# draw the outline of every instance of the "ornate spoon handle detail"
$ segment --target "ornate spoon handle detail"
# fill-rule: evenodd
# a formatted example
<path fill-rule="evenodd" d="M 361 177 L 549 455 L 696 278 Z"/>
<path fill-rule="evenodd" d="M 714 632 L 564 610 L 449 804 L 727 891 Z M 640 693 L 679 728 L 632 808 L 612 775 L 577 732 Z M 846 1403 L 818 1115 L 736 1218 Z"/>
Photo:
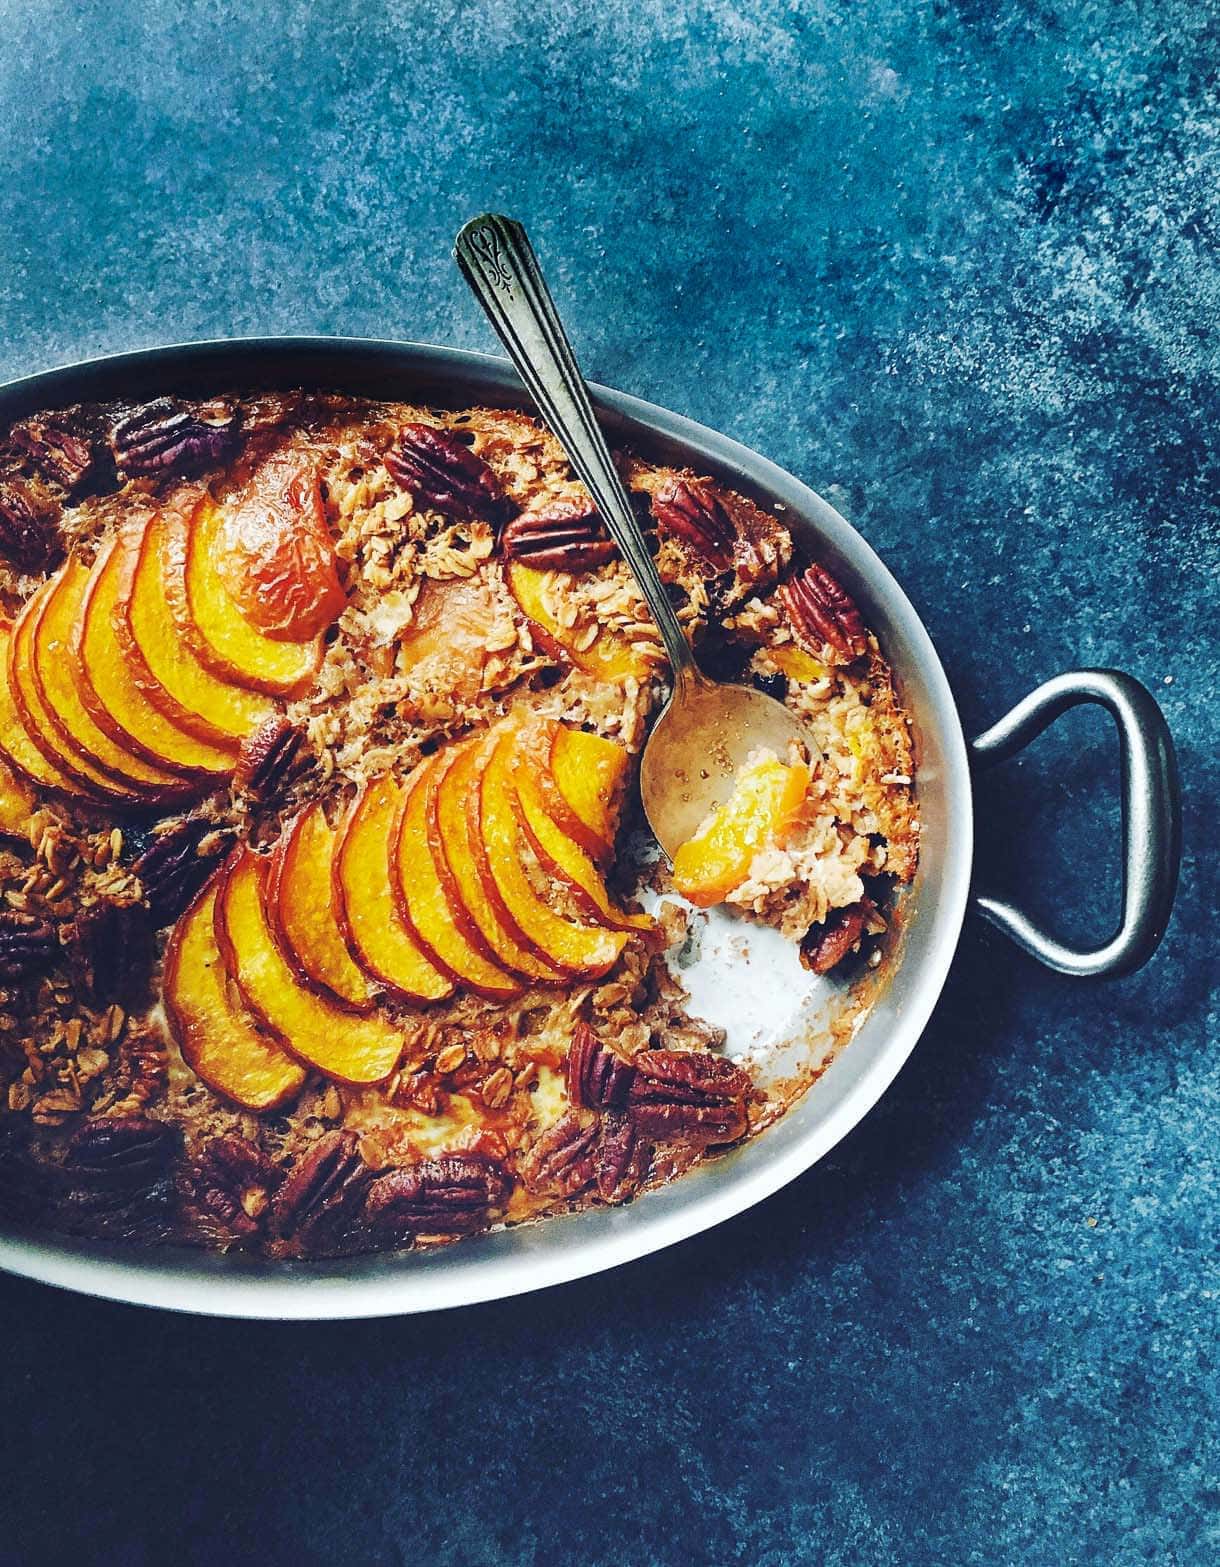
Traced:
<path fill-rule="evenodd" d="M 681 630 L 594 413 L 588 390 L 525 231 L 518 222 L 495 214 L 485 214 L 466 223 L 455 240 L 454 256 L 548 425 L 559 439 L 638 582 L 662 636 L 675 676 L 698 674 L 686 637 Z"/>

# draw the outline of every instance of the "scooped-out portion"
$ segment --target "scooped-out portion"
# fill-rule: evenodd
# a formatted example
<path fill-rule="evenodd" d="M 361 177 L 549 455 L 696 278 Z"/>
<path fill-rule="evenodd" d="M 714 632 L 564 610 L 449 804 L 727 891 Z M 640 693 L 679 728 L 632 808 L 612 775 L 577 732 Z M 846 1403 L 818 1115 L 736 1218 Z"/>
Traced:
<path fill-rule="evenodd" d="M 732 899 L 741 886 L 756 879 L 754 868 L 757 860 L 777 866 L 786 854 L 789 885 L 798 881 L 798 864 L 790 849 L 804 822 L 803 809 L 810 791 L 810 769 L 799 757 L 788 764 L 780 761 L 773 751 L 763 749 L 753 753 L 736 775 L 730 800 L 710 813 L 693 836 L 678 848 L 673 861 L 674 888 L 698 907 L 706 907 Z"/>
<path fill-rule="evenodd" d="M 915 874 L 919 839 L 910 735 L 882 650 L 825 562 L 799 557 L 784 518 L 696 473 L 617 453 L 680 620 L 708 668 L 786 701 L 805 737 L 791 755 L 751 754 L 731 792 L 674 857 L 641 865 L 637 762 L 667 686 L 659 639 L 632 578 L 556 442 L 537 420 L 507 409 L 417 407 L 304 391 L 48 410 L 0 433 L 0 1221 L 131 1243 L 192 1245 L 295 1259 L 424 1246 L 586 1205 L 627 1203 L 767 1126 L 788 1103 L 726 1047 L 720 1020 L 693 1007 L 676 960 L 705 909 L 776 927 L 813 971 L 851 978 L 882 962 L 897 890 Z"/>

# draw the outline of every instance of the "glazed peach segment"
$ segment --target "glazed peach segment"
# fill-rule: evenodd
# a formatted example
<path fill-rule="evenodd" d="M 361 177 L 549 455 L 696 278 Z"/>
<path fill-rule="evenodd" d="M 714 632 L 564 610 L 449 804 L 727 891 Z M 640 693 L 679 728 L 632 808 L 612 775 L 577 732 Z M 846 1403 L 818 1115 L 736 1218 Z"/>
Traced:
<path fill-rule="evenodd" d="M 513 775 L 519 820 L 539 860 L 546 870 L 564 883 L 587 915 L 596 922 L 610 928 L 648 931 L 654 928 L 654 921 L 646 914 L 631 914 L 614 908 L 597 868 L 581 846 L 561 829 L 548 812 L 543 794 L 538 785 L 538 775 L 527 747 L 516 751 L 513 760 Z"/>
<path fill-rule="evenodd" d="M 25 838 L 34 804 L 33 794 L 24 782 L 8 765 L 0 761 L 0 836 Z"/>
<path fill-rule="evenodd" d="M 772 752 L 760 751 L 738 772 L 730 799 L 710 815 L 696 834 L 678 849 L 673 862 L 673 882 L 678 892 L 702 908 L 719 902 L 747 879 L 755 854 L 770 846 L 783 847 L 803 818 L 802 809 L 809 789 L 809 770 L 802 765 L 784 766 Z"/>
<path fill-rule="evenodd" d="M 270 638 L 245 617 L 224 584 L 217 562 L 224 513 L 209 496 L 204 496 L 192 514 L 177 508 L 166 513 L 166 535 L 163 565 L 166 595 L 176 628 L 197 659 L 218 678 L 271 696 L 290 697 L 300 694 L 315 678 L 324 653 L 321 634 L 300 641 Z"/>
<path fill-rule="evenodd" d="M 162 513 L 152 516 L 137 544 L 133 544 L 126 603 L 120 601 L 116 626 L 135 682 L 153 704 L 180 727 L 202 739 L 221 745 L 239 743 L 274 711 L 273 701 L 261 694 L 217 678 L 197 658 L 178 632 L 166 600 L 163 564 L 166 545 L 166 523 Z"/>
<path fill-rule="evenodd" d="M 767 656 L 777 669 L 790 679 L 805 683 L 814 683 L 828 677 L 829 671 L 827 667 L 804 650 L 791 642 L 767 649 Z"/>
<path fill-rule="evenodd" d="M 331 894 L 331 874 L 336 835 L 327 822 L 321 804 L 310 805 L 287 826 L 272 853 L 267 882 L 267 912 L 275 936 L 285 956 L 300 978 L 346 1005 L 362 1011 L 371 1008 L 375 993 L 366 975 L 352 960 L 335 914 Z"/>
<path fill-rule="evenodd" d="M 520 993 L 521 985 L 466 937 L 455 917 L 428 843 L 428 817 L 437 784 L 452 757 L 445 755 L 426 760 L 407 782 L 395 829 L 395 890 L 401 915 L 434 964 L 465 988 L 490 999 L 508 999 Z"/>
<path fill-rule="evenodd" d="M 400 641 L 397 654 L 397 670 L 410 681 L 412 695 L 407 705 L 424 717 L 439 717 L 452 710 L 453 704 L 473 703 L 482 689 L 483 671 L 489 655 L 488 645 L 489 631 L 496 618 L 496 602 L 489 586 L 481 576 L 447 580 L 424 579 L 414 605 L 411 622 Z"/>
<path fill-rule="evenodd" d="M 338 577 L 336 556 L 323 509 L 318 472 L 313 458 L 298 450 L 282 448 L 265 457 L 240 490 L 222 509 L 214 565 L 222 584 L 248 622 L 269 639 L 297 643 L 314 638 L 337 619 L 347 601 Z"/>
<path fill-rule="evenodd" d="M 584 847 L 596 860 L 612 854 L 617 822 L 617 807 L 630 761 L 625 749 L 611 740 L 555 722 L 545 766 L 537 773 L 548 810 L 560 827 Z"/>
<path fill-rule="evenodd" d="M 485 751 L 474 800 L 479 825 L 471 834 L 485 888 L 522 941 L 537 948 L 546 959 L 571 973 L 594 975 L 607 971 L 618 957 L 628 938 L 624 932 L 577 924 L 563 918 L 536 893 L 524 865 L 526 846 L 514 803 L 514 789 L 511 760 L 516 728 L 511 724 L 492 734 Z"/>
<path fill-rule="evenodd" d="M 529 771 L 547 812 L 562 831 L 577 842 L 595 861 L 604 862 L 613 852 L 621 797 L 630 757 L 622 746 L 599 735 L 571 728 L 553 719 L 535 719 L 524 724 L 518 744 L 518 763 L 528 758 Z"/>
<path fill-rule="evenodd" d="M 332 867 L 332 904 L 351 957 L 366 973 L 406 1000 L 425 1002 L 443 999 L 452 993 L 453 982 L 433 964 L 408 929 L 398 909 L 393 886 L 391 865 L 392 837 L 402 799 L 402 790 L 391 775 L 386 774 L 365 786 L 352 805 L 339 835 Z"/>
<path fill-rule="evenodd" d="M 38 674 L 37 639 L 40 625 L 59 578 L 54 576 L 42 585 L 30 599 L 15 622 L 9 652 L 9 683 L 26 735 L 49 767 L 67 779 L 66 792 L 120 809 L 136 808 L 159 798 L 156 791 L 147 791 L 119 777 L 113 770 L 99 764 L 63 725 L 50 703 Z M 60 674 L 70 678 L 67 666 L 61 663 Z"/>
<path fill-rule="evenodd" d="M 14 698 L 8 672 L 12 627 L 11 622 L 0 622 L 0 746 L 5 762 L 21 780 L 39 787 L 67 793 L 76 792 L 76 785 L 59 769 L 51 766 L 29 737 Z"/>
<path fill-rule="evenodd" d="M 153 801 L 164 802 L 192 792 L 180 774 L 148 762 L 119 744 L 96 723 L 81 701 L 72 667 L 72 639 L 90 577 L 90 567 L 75 555 L 68 560 L 56 578 L 32 630 L 33 676 L 51 721 L 65 744 L 74 744 L 80 753 L 120 784 L 139 791 Z"/>
<path fill-rule="evenodd" d="M 13 625 L 7 658 L 7 680 L 23 731 L 51 774 L 65 780 L 61 786 L 66 793 L 99 801 L 122 802 L 128 797 L 102 772 L 60 740 L 34 680 L 32 657 L 32 628 L 47 597 L 50 582 L 42 585 L 26 603 Z"/>
<path fill-rule="evenodd" d="M 377 1015 L 361 1016 L 344 1011 L 300 983 L 276 944 L 265 915 L 263 888 L 267 859 L 247 849 L 238 851 L 223 872 L 215 913 L 216 938 L 227 969 L 252 1013 L 284 1048 L 301 1061 L 334 1079 L 353 1084 L 380 1082 L 395 1068 L 404 1047 L 403 1031 Z"/>
<path fill-rule="evenodd" d="M 178 922 L 166 953 L 163 980 L 163 999 L 171 1034 L 189 1068 L 214 1091 L 245 1109 L 258 1112 L 281 1108 L 298 1094 L 307 1076 L 302 1066 L 258 1029 L 234 994 L 215 938 L 214 919 L 219 878 L 213 876 Z"/>
<path fill-rule="evenodd" d="M 205 783 L 231 773 L 236 759 L 237 745 L 220 747 L 204 742 L 166 719 L 135 684 L 115 633 L 114 620 L 124 563 L 123 537 L 116 534 L 95 561 L 84 595 L 72 644 L 70 664 L 81 701 L 96 723 L 120 745 L 132 749 L 144 759 Z"/>
<path fill-rule="evenodd" d="M 451 761 L 430 798 L 429 841 L 437 871 L 445 885 L 454 918 L 474 946 L 481 941 L 496 961 L 519 976 L 544 984 L 553 984 L 566 972 L 548 961 L 535 949 L 522 944 L 490 896 L 479 873 L 471 837 L 472 828 L 471 797 L 483 759 L 484 743 L 477 739 L 457 747 Z"/>
<path fill-rule="evenodd" d="M 602 626 L 587 647 L 581 646 L 583 639 L 572 627 L 564 626 L 547 602 L 545 584 L 548 573 L 515 561 L 509 564 L 506 576 L 511 593 L 531 625 L 540 644 L 548 650 L 601 681 L 614 684 L 628 678 L 643 680 L 663 662 L 659 648 L 649 643 L 630 641 L 609 628 Z"/>

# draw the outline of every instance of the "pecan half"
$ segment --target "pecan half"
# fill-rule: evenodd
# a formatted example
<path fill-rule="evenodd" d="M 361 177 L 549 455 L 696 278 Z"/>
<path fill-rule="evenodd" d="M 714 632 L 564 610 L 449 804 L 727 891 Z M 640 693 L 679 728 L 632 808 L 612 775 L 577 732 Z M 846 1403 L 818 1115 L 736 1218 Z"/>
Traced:
<path fill-rule="evenodd" d="M 230 449 L 233 439 L 234 410 L 230 405 L 218 402 L 193 408 L 167 397 L 132 410 L 118 419 L 110 430 L 109 441 L 117 470 L 123 478 L 158 477 L 167 473 L 195 472 L 219 462 Z"/>
<path fill-rule="evenodd" d="M 456 1154 L 426 1160 L 412 1166 L 395 1168 L 377 1177 L 367 1191 L 364 1204 L 364 1220 L 382 1239 L 404 1240 L 416 1234 L 442 1235 L 467 1234 L 487 1227 L 493 1211 L 502 1205 L 511 1189 L 511 1180 L 500 1161 L 484 1155 Z"/>
<path fill-rule="evenodd" d="M 870 918 L 875 913 L 875 904 L 866 896 L 857 903 L 831 911 L 823 922 L 810 928 L 801 944 L 800 961 L 806 968 L 819 975 L 829 973 L 858 945 Z"/>
<path fill-rule="evenodd" d="M 858 608 L 846 591 L 824 567 L 815 563 L 780 587 L 779 594 L 796 639 L 815 653 L 827 645 L 849 660 L 862 656 L 868 649 L 867 632 Z"/>
<path fill-rule="evenodd" d="M 747 1124 L 746 1103 L 752 1088 L 750 1076 L 725 1058 L 704 1051 L 674 1051 L 661 1049 L 642 1052 L 635 1057 L 636 1076 L 629 1093 L 628 1110 L 641 1133 L 658 1141 L 675 1140 L 700 1144 L 731 1142 L 743 1134 Z"/>
<path fill-rule="evenodd" d="M 621 1107 L 626 1101 L 635 1070 L 631 1064 L 601 1044 L 587 1024 L 578 1023 L 574 1032 L 566 1064 L 566 1085 L 569 1101 L 574 1105 L 597 1110 Z"/>
<path fill-rule="evenodd" d="M 305 739 L 304 731 L 281 714 L 272 714 L 242 744 L 233 779 L 234 789 L 260 802 L 268 801 L 287 783 L 297 769 Z"/>
<path fill-rule="evenodd" d="M 45 569 L 62 555 L 62 542 L 59 531 L 59 506 L 47 496 L 39 493 L 36 486 L 16 475 L 0 476 L 0 555 L 22 570 L 35 571 Z"/>
<path fill-rule="evenodd" d="M 481 518 L 494 523 L 502 521 L 513 510 L 493 470 L 450 431 L 421 423 L 408 423 L 400 429 L 396 442 L 385 455 L 385 465 L 392 478 L 424 503 L 452 515 Z"/>
<path fill-rule="evenodd" d="M 0 980 L 17 980 L 43 971 L 50 966 L 59 950 L 59 943 L 54 927 L 44 919 L 18 910 L 0 909 Z"/>
<path fill-rule="evenodd" d="M 34 417 L 15 425 L 10 432 L 11 446 L 47 478 L 69 492 L 77 488 L 92 471 L 95 461 L 92 445 L 88 439 L 44 417 Z"/>
<path fill-rule="evenodd" d="M 146 1239 L 163 1238 L 177 1196 L 173 1170 L 182 1143 L 179 1129 L 137 1114 L 84 1122 L 68 1141 L 60 1174 L 63 1186 L 57 1205 L 57 1220 L 68 1231 Z"/>
<path fill-rule="evenodd" d="M 718 572 L 727 570 L 732 564 L 737 535 L 732 519 L 710 485 L 699 479 L 670 477 L 661 484 L 652 497 L 652 512 L 660 529 L 676 538 L 696 552 L 711 569 Z"/>
<path fill-rule="evenodd" d="M 174 921 L 190 901 L 228 846 L 230 835 L 214 830 L 214 824 L 197 817 L 186 817 L 159 832 L 146 851 L 133 862 L 132 871 L 138 877 L 155 926 L 159 928 Z"/>
<path fill-rule="evenodd" d="M 638 1125 L 629 1115 L 613 1114 L 604 1117 L 596 1155 L 596 1181 L 599 1194 L 605 1202 L 623 1202 L 635 1194 L 647 1175 L 652 1155 L 652 1147 L 641 1134 Z"/>
<path fill-rule="evenodd" d="M 109 1079 L 109 1085 L 117 1100 L 132 1100 L 144 1106 L 162 1095 L 168 1083 L 169 1061 L 163 1033 L 153 1023 L 133 1024 L 129 1023 L 121 1038 Z"/>
<path fill-rule="evenodd" d="M 167 1173 L 180 1147 L 181 1135 L 177 1127 L 137 1114 L 85 1121 L 70 1137 L 65 1148 L 64 1169 L 89 1178 L 93 1184 L 126 1189 L 150 1188 Z"/>
<path fill-rule="evenodd" d="M 504 555 L 537 569 L 573 572 L 592 570 L 607 563 L 617 555 L 617 547 L 609 536 L 592 502 L 575 498 L 560 498 L 544 507 L 518 515 L 503 528 L 500 541 Z"/>
<path fill-rule="evenodd" d="M 101 1007 L 119 1000 L 129 1007 L 146 988 L 153 961 L 153 930 L 148 910 L 141 905 L 123 905 L 100 901 L 60 927 L 59 939 L 65 948 L 69 972 L 76 990 Z"/>
<path fill-rule="evenodd" d="M 309 1249 L 335 1246 L 346 1239 L 359 1212 L 372 1174 L 360 1155 L 357 1134 L 351 1130 L 329 1132 L 295 1163 L 272 1203 L 271 1221 L 278 1236 L 290 1237 Z"/>
<path fill-rule="evenodd" d="M 519 1172 L 529 1189 L 547 1195 L 565 1197 L 574 1195 L 592 1182 L 596 1174 L 600 1128 L 597 1118 L 584 1112 L 572 1111 L 544 1131 L 519 1163 Z"/>
<path fill-rule="evenodd" d="M 245 1238 L 257 1233 L 272 1194 L 282 1182 L 283 1174 L 264 1153 L 242 1137 L 222 1134 L 208 1142 L 187 1176 L 188 1191 L 199 1212 L 233 1234 Z"/>

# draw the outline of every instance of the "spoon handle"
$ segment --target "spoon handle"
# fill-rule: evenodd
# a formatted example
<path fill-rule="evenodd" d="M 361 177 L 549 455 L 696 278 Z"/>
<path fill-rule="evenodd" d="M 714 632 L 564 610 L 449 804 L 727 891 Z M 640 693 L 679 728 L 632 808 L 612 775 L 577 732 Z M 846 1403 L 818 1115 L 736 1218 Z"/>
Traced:
<path fill-rule="evenodd" d="M 557 437 L 633 573 L 658 626 L 676 677 L 698 674 L 687 640 L 681 629 L 594 414 L 589 393 L 524 228 L 514 220 L 487 213 L 468 222 L 458 233 L 453 254 L 548 425 Z"/>

